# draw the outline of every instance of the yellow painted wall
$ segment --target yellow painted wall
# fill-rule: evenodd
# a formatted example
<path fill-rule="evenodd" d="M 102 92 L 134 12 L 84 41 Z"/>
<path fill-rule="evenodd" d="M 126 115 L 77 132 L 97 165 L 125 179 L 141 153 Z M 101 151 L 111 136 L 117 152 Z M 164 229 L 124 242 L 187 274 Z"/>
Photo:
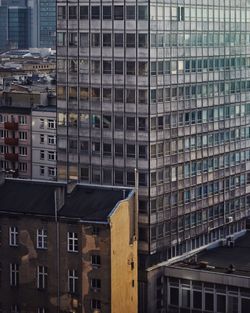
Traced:
<path fill-rule="evenodd" d="M 134 203 L 135 199 L 134 196 L 128 200 L 130 201 L 122 201 L 119 206 L 110 218 L 111 240 L 111 313 L 138 313 L 138 275 L 137 238 L 133 240 L 134 230 Z M 130 262 L 134 262 L 133 270 Z"/>

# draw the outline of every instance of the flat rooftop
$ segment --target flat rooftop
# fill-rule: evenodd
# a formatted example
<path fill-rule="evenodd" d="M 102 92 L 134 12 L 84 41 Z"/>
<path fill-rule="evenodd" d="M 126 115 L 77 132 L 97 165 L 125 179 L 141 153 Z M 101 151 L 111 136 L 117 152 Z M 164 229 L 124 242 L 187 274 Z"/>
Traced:
<path fill-rule="evenodd" d="M 107 221 L 108 217 L 119 201 L 120 201 L 127 197 L 133 189 L 124 189 L 120 188 L 87 186 L 81 185 L 76 185 L 71 193 L 66 192 L 67 187 L 66 183 L 32 181 L 22 180 L 6 179 L 4 184 L 0 185 L 0 214 L 21 214 L 34 215 L 49 216 L 53 217 L 55 214 L 55 190 L 60 187 L 65 190 L 64 204 L 58 212 L 58 216 L 63 218 L 78 219 L 86 221 L 101 222 Z"/>
<path fill-rule="evenodd" d="M 220 247 L 205 250 L 197 254 L 197 262 L 194 262 L 194 260 L 187 259 L 184 261 L 179 262 L 174 264 L 174 267 L 188 268 L 190 269 L 207 270 L 212 272 L 216 272 L 234 275 L 246 276 L 250 276 L 250 231 L 247 231 L 246 234 L 234 241 L 234 245 L 232 247 L 224 246 L 218 246 Z M 208 263 L 208 269 L 204 268 L 201 268 L 200 263 L 204 261 Z M 230 273 L 228 269 L 230 265 L 234 266 L 235 271 Z"/>

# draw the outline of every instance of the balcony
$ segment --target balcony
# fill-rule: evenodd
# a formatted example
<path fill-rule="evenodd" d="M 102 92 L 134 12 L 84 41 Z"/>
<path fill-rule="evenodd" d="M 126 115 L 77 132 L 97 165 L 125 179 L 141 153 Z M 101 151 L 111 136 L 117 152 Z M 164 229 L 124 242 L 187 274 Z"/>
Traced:
<path fill-rule="evenodd" d="M 14 122 L 5 122 L 4 124 L 4 128 L 7 130 L 14 130 L 12 131 L 18 130 L 18 123 Z"/>
<path fill-rule="evenodd" d="M 6 153 L 5 156 L 5 160 L 11 161 L 14 162 L 18 161 L 18 154 L 14 153 Z"/>
<path fill-rule="evenodd" d="M 4 141 L 5 145 L 17 146 L 18 144 L 18 138 L 5 138 Z"/>

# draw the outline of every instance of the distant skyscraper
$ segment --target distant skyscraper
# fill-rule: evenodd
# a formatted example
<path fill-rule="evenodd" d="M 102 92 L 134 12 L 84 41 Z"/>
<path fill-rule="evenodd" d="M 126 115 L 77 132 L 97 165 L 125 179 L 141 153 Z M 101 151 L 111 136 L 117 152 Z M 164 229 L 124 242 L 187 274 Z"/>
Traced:
<path fill-rule="evenodd" d="M 10 48 L 19 49 L 26 49 L 30 47 L 30 30 L 31 32 L 30 25 L 30 9 L 27 7 L 9 7 L 8 10 L 8 44 Z"/>
<path fill-rule="evenodd" d="M 58 175 L 60 179 L 81 181 L 95 184 L 134 185 L 134 167 L 139 171 L 139 248 L 141 269 L 189 252 L 244 229 L 246 217 L 249 213 L 250 107 L 250 39 L 248 30 L 250 23 L 250 1 L 233 0 L 213 1 L 215 0 L 187 1 L 174 0 L 162 2 L 156 1 L 76 1 L 57 0 L 58 19 L 57 23 L 58 133 Z M 140 286 L 141 296 L 147 297 L 144 281 Z M 146 307 L 140 310 L 146 313 Z"/>
<path fill-rule="evenodd" d="M 48 47 L 55 48 L 56 32 L 56 0 L 42 0 L 38 1 L 38 46 L 41 47 Z"/>
<path fill-rule="evenodd" d="M 30 47 L 31 43 L 31 36 L 30 38 L 31 30 L 31 26 L 30 21 L 31 13 L 30 9 L 26 5 L 26 1 L 22 0 L 10 1 L 2 0 L 0 8 L 0 24 L 1 28 L 0 41 L 0 49 L 6 49 L 10 48 L 19 49 L 26 49 Z"/>
<path fill-rule="evenodd" d="M 0 30 L 1 28 L 0 35 L 0 51 L 5 49 L 7 45 L 7 41 L 8 27 L 8 10 L 6 6 L 0 6 Z"/>

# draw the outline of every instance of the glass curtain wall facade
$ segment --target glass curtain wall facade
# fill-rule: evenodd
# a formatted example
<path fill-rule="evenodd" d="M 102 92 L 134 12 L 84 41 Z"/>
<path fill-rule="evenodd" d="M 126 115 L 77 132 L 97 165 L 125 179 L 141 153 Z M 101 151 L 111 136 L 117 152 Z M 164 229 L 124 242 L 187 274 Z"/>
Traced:
<path fill-rule="evenodd" d="M 0 4 L 0 30 L 1 28 L 0 37 L 0 51 L 5 49 L 7 45 L 8 26 L 8 10 L 6 6 L 1 6 Z"/>
<path fill-rule="evenodd" d="M 39 17 L 39 21 L 38 25 L 39 29 L 38 34 L 39 32 L 39 46 L 42 47 L 51 48 L 55 48 L 56 32 L 56 0 L 40 0 L 39 3 L 38 13 Z"/>
<path fill-rule="evenodd" d="M 10 47 L 16 49 L 26 49 L 30 47 L 30 9 L 25 7 L 9 7 L 8 10 L 8 42 Z"/>
<path fill-rule="evenodd" d="M 57 70 L 58 84 L 57 88 L 58 104 L 58 179 L 100 184 L 134 186 L 134 167 L 139 171 L 139 243 L 141 268 L 149 266 L 195 249 L 239 231 L 245 228 L 245 218 L 249 211 L 249 197 L 250 123 L 250 0 L 221 0 L 151 1 L 139 0 L 135 1 L 57 0 Z"/>

